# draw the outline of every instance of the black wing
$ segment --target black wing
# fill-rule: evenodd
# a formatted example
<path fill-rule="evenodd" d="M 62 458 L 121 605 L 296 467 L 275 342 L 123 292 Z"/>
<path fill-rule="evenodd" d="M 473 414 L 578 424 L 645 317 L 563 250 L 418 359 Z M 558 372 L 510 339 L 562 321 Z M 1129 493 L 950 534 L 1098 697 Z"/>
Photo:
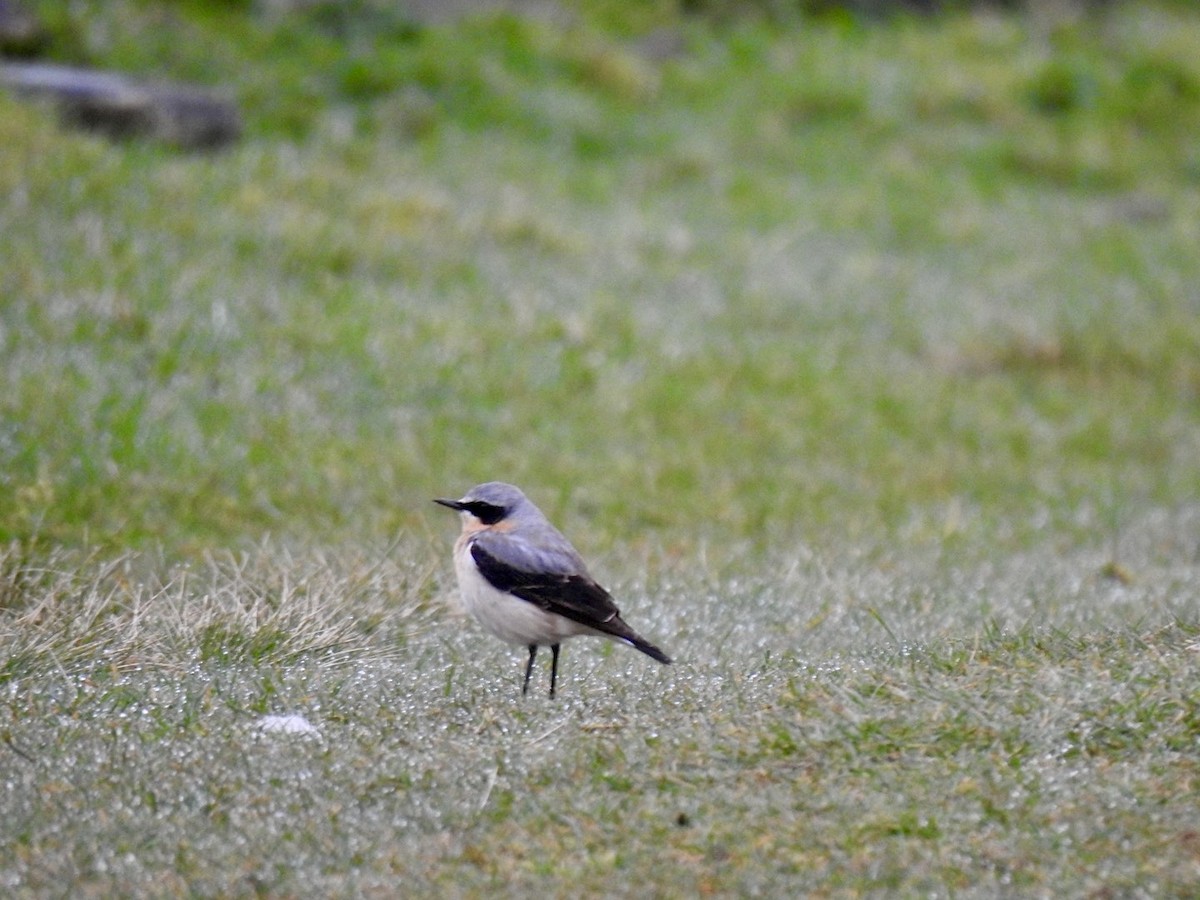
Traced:
<path fill-rule="evenodd" d="M 624 630 L 620 627 L 619 610 L 606 590 L 586 575 L 528 571 L 508 564 L 487 550 L 478 540 L 471 544 L 471 553 L 480 572 L 488 582 L 498 589 L 510 593 L 543 609 L 592 628 L 624 637 Z"/>
<path fill-rule="evenodd" d="M 510 593 L 543 609 L 624 641 L 662 663 L 668 664 L 672 661 L 662 650 L 640 636 L 621 619 L 618 608 L 607 591 L 586 574 L 573 574 L 569 570 L 582 567 L 582 563 L 573 552 L 524 547 L 530 568 L 524 568 L 505 561 L 485 547 L 488 541 L 505 540 L 501 534 L 485 532 L 471 542 L 471 554 L 482 576 L 497 589 Z"/>

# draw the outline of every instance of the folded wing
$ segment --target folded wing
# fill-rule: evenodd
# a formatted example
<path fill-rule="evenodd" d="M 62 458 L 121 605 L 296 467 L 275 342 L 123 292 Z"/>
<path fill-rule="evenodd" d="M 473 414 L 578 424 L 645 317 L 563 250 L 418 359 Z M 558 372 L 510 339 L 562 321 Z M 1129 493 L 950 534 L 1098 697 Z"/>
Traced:
<path fill-rule="evenodd" d="M 543 609 L 624 641 L 661 663 L 668 664 L 672 661 L 662 650 L 640 636 L 621 619 L 618 608 L 607 591 L 589 576 L 582 561 L 566 541 L 549 548 L 513 538 L 503 532 L 487 531 L 477 535 L 471 544 L 471 554 L 481 574 L 492 586 L 532 603 Z"/>
<path fill-rule="evenodd" d="M 619 610 L 606 590 L 587 575 L 562 571 L 574 560 L 547 558 L 552 556 L 515 543 L 502 534 L 490 533 L 481 535 L 471 544 L 471 552 L 480 572 L 494 587 L 528 601 L 549 612 L 557 614 L 592 628 L 621 636 L 621 632 L 608 626 L 619 619 Z"/>

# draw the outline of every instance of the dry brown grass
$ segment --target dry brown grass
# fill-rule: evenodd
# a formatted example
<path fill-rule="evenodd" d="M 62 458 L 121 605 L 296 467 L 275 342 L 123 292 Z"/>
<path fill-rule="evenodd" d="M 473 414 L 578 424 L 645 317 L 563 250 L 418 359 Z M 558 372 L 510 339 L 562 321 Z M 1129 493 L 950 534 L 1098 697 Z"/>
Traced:
<path fill-rule="evenodd" d="M 150 553 L 131 552 L 104 559 L 95 554 L 58 548 L 43 558 L 30 556 L 18 542 L 0 550 L 0 656 L 9 678 L 33 667 L 107 666 L 115 670 L 146 667 L 174 667 L 207 658 L 275 663 L 307 654 L 368 656 L 386 653 L 425 624 L 430 615 L 432 565 L 398 562 L 384 547 L 377 556 L 361 551 L 296 551 L 266 543 L 247 551 L 207 555 L 200 562 L 167 564 Z"/>

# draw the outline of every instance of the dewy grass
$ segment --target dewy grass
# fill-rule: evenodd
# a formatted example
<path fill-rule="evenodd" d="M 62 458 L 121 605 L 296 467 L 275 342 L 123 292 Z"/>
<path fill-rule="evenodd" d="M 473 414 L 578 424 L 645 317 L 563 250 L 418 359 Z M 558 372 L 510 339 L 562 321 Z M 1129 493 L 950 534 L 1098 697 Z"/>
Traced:
<path fill-rule="evenodd" d="M 520 695 L 523 653 L 500 645 L 441 606 L 440 593 L 452 580 L 447 563 L 438 576 L 347 551 L 314 554 L 264 547 L 253 555 L 178 573 L 139 602 L 136 559 L 59 561 L 53 573 L 7 561 L 2 653 L 21 660 L 0 686 L 4 858 L 0 878 L 15 896 L 36 896 L 64 883 L 101 893 L 291 893 L 345 896 L 397 888 L 421 894 L 547 891 L 567 880 L 580 895 L 853 891 L 1074 894 L 1099 889 L 1185 894 L 1197 884 L 1191 838 L 1200 721 L 1192 688 L 1200 662 L 1191 510 L 1186 518 L 1138 521 L 1123 558 L 1133 577 L 1124 583 L 1103 575 L 1104 548 L 1045 549 L 1002 561 L 971 547 L 958 559 L 872 546 L 828 556 L 810 551 L 739 570 L 680 565 L 668 551 L 649 554 L 613 586 L 623 606 L 669 643 L 677 665 L 660 668 L 602 642 L 578 641 L 558 701 Z M 404 540 L 387 557 L 429 559 L 428 545 Z M 64 627 L 49 595 L 82 612 L 72 631 Z M 292 733 L 268 724 L 267 715 L 306 723 Z M 429 598 L 409 609 L 403 597 Z"/>

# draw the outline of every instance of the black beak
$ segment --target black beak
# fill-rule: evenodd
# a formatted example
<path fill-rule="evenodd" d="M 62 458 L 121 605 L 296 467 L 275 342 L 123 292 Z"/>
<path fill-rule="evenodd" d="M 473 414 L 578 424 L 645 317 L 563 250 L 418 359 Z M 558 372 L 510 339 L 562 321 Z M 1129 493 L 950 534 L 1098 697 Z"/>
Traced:
<path fill-rule="evenodd" d="M 434 497 L 433 502 L 461 512 L 464 508 L 464 504 L 461 501 L 445 499 L 435 498 Z"/>

